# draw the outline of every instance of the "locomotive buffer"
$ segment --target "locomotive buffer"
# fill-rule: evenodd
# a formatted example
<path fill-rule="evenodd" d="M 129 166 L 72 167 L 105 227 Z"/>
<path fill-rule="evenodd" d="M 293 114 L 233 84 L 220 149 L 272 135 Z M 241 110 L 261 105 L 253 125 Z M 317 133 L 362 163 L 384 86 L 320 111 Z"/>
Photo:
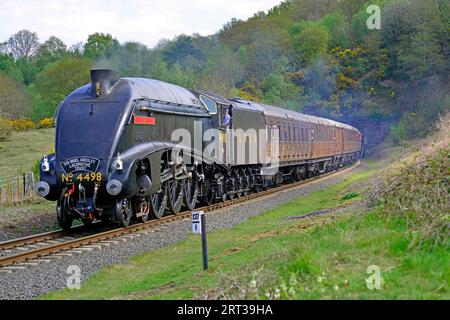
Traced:
<path fill-rule="evenodd" d="M 203 271 L 204 269 L 205 271 L 208 267 L 207 250 L 206 227 L 206 216 L 203 211 L 192 211 L 192 230 L 194 234 L 201 234 L 202 244 Z"/>

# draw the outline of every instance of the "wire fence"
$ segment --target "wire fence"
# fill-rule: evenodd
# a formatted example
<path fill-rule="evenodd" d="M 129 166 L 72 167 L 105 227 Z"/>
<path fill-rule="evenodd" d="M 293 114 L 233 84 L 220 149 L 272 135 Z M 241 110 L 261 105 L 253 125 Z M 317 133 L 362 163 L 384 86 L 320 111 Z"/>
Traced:
<path fill-rule="evenodd" d="M 32 171 L 28 173 L 24 173 L 23 175 L 0 180 L 0 205 L 12 204 L 24 201 L 35 197 L 33 188 L 34 184 L 34 175 Z"/>

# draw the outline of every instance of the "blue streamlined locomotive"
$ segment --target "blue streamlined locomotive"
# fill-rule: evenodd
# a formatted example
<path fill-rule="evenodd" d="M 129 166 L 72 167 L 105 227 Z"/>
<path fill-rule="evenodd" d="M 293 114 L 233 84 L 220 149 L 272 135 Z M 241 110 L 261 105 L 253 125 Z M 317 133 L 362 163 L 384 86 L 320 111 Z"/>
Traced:
<path fill-rule="evenodd" d="M 144 222 L 151 218 L 159 218 L 167 213 L 176 214 L 184 207 L 190 211 L 199 203 L 210 204 L 215 201 L 222 201 L 288 181 L 295 181 L 336 169 L 354 162 L 359 158 L 361 147 L 361 133 L 353 127 L 327 119 L 310 116 L 280 108 L 238 99 L 227 99 L 209 92 L 196 92 L 174 85 L 151 79 L 133 78 L 121 78 L 112 70 L 91 70 L 91 82 L 69 94 L 57 109 L 55 147 L 56 152 L 40 159 L 40 180 L 34 188 L 38 195 L 57 202 L 57 219 L 63 229 L 70 228 L 74 219 L 81 219 L 86 225 L 95 219 L 110 220 L 126 227 L 133 218 Z"/>

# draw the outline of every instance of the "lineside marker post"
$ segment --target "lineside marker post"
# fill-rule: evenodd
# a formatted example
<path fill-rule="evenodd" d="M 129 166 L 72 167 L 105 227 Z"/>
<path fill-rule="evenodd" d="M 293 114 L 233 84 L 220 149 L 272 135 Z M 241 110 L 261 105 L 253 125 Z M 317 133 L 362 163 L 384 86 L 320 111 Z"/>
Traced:
<path fill-rule="evenodd" d="M 203 211 L 192 211 L 192 230 L 194 234 L 201 234 L 202 246 L 202 254 L 203 266 L 203 270 L 207 270 L 208 266 L 207 249 L 206 226 L 206 216 Z"/>

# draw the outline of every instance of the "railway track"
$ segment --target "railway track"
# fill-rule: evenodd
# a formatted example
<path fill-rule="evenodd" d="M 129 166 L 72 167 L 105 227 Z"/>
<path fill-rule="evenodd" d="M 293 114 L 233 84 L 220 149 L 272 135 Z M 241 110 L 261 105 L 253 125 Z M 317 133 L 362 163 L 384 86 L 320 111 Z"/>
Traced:
<path fill-rule="evenodd" d="M 169 215 L 156 220 L 151 220 L 145 223 L 140 223 L 132 225 L 126 228 L 116 228 L 110 229 L 106 228 L 99 223 L 94 225 L 89 228 L 82 226 L 73 227 L 68 233 L 61 230 L 0 242 L 0 272 L 4 272 L 11 273 L 15 270 L 25 269 L 29 265 L 34 265 L 41 262 L 48 262 L 52 259 L 59 258 L 76 254 L 80 254 L 84 251 L 91 251 L 95 248 L 105 245 L 117 244 L 119 239 L 124 241 L 128 238 L 133 238 L 160 225 L 191 217 L 191 211 L 187 211 L 174 215 Z M 269 189 L 258 193 L 254 193 L 238 198 L 195 209 L 211 213 L 216 210 L 235 205 L 254 199 L 263 199 L 281 191 L 307 185 L 326 178 L 340 174 L 350 170 L 359 165 L 359 161 L 350 166 L 315 177 Z"/>

